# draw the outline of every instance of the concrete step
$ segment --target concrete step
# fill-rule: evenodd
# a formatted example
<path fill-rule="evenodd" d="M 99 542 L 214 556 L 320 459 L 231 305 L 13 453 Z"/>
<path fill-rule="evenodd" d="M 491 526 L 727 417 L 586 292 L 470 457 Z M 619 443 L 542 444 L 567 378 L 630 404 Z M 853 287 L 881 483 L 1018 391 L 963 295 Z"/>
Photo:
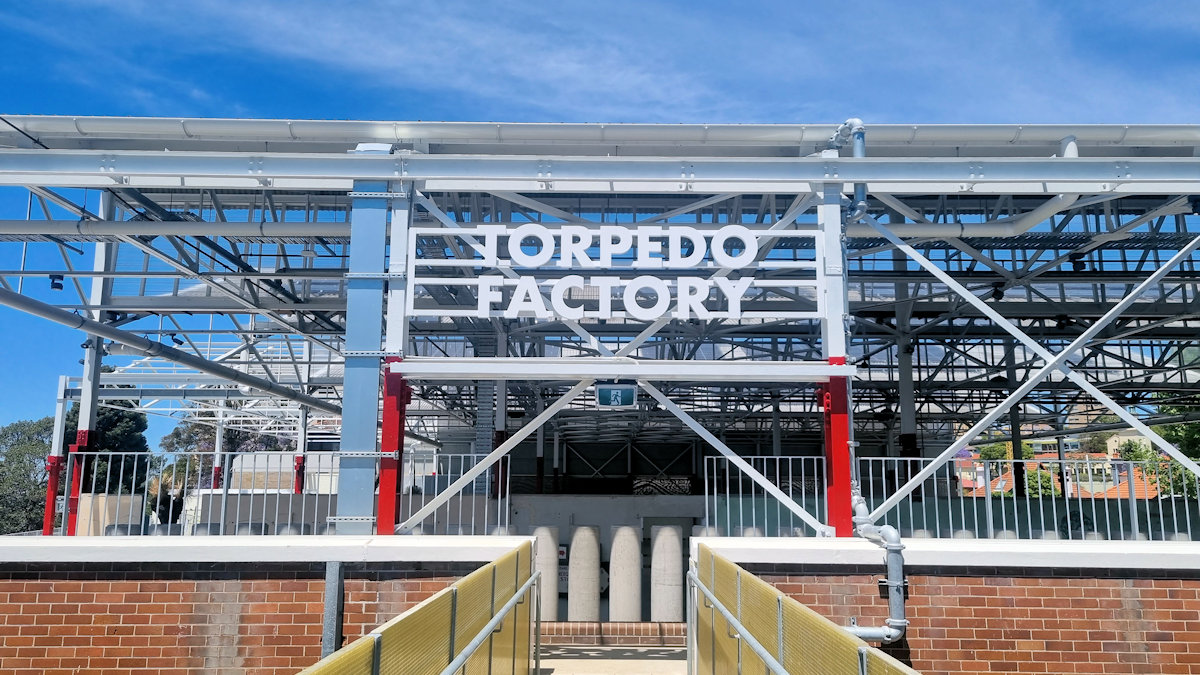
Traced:
<path fill-rule="evenodd" d="M 684 675 L 686 671 L 686 649 L 681 647 L 543 647 L 539 675 Z"/>

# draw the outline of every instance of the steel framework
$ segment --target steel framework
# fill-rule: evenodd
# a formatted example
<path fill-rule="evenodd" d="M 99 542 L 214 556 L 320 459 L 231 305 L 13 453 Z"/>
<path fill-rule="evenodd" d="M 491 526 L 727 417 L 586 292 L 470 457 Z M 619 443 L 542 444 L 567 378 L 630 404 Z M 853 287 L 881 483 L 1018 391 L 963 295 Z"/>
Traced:
<path fill-rule="evenodd" d="M 0 190 L 26 206 L 26 218 L 0 220 L 0 302 L 89 332 L 83 378 L 63 383 L 61 399 L 134 399 L 147 412 L 295 437 L 303 411 L 308 439 L 356 451 L 379 449 L 383 358 L 414 387 L 411 404 L 399 415 L 408 437 L 480 453 L 511 450 L 541 480 L 547 453 L 555 471 L 570 475 L 569 458 L 592 474 L 699 474 L 704 452 L 685 427 L 735 455 L 820 454 L 837 380 L 852 375 L 852 445 L 859 456 L 936 456 L 975 439 L 958 437 L 967 429 L 998 439 L 1074 434 L 1108 425 L 1120 414 L 1152 423 L 1200 418 L 1195 392 L 1200 388 L 1200 271 L 1191 252 L 1200 229 L 1200 126 L 830 125 L 584 125 L 109 118 L 12 116 L 0 131 Z M 758 289 L 743 302 L 767 315 L 742 318 L 538 318 L 471 315 L 480 264 L 472 232 L 527 223 L 548 227 L 685 226 L 701 231 L 740 224 L 771 243 L 759 263 L 784 260 L 823 266 L 815 297 L 788 287 Z M 600 412 L 582 395 L 595 379 L 639 380 L 645 392 L 634 409 Z M 374 461 L 342 463 L 347 486 L 374 480 Z M 759 278 L 811 284 L 813 273 L 759 268 Z M 370 512 L 368 490 L 339 505 L 348 519 Z M 97 373 L 103 353 L 129 357 L 115 373 Z M 437 283 L 408 285 L 416 265 Z M 520 431 L 524 418 L 547 423 Z"/>

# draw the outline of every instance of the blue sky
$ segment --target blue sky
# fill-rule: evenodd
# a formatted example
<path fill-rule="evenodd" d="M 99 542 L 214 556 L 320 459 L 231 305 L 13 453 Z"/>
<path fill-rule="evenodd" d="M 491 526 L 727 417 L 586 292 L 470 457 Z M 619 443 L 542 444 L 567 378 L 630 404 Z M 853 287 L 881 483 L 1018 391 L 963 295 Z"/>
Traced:
<path fill-rule="evenodd" d="M 639 0 L 486 3 L 448 0 L 325 2 L 315 0 L 169 3 L 148 0 L 96 1 L 0 4 L 0 112 L 84 115 L 607 122 L 836 122 L 855 115 L 871 122 L 1100 123 L 1193 123 L 1200 108 L 1200 3 L 1151 1 L 1137 3 L 1012 0 L 1007 2 L 670 2 Z M 0 308 L 6 348 L 0 354 L 0 423 L 52 413 L 56 375 L 78 372 L 80 334 Z M 0 218 L 24 217 L 24 198 L 0 192 Z"/>

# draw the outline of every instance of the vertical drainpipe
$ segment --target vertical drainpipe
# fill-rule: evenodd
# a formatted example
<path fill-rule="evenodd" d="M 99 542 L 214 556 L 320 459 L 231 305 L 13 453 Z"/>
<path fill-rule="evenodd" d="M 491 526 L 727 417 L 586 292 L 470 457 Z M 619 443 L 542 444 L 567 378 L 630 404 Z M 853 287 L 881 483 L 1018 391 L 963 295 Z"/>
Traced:
<path fill-rule="evenodd" d="M 865 137 L 865 128 L 861 120 L 853 117 L 845 123 L 851 126 L 852 144 L 852 157 L 857 158 L 866 158 Z M 867 187 L 865 183 L 854 183 L 854 205 L 855 213 L 866 213 L 866 203 Z"/>

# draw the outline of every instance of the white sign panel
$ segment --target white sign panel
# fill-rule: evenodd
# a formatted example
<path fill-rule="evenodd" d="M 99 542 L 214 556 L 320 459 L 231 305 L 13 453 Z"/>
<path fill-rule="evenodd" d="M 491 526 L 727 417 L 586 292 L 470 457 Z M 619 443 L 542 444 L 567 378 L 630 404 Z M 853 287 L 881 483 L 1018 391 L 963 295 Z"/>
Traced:
<path fill-rule="evenodd" d="M 546 225 L 527 223 L 483 225 L 456 229 L 421 227 L 410 228 L 407 305 L 408 316 L 444 317 L 448 316 L 556 319 L 610 319 L 627 317 L 645 321 L 660 319 L 822 318 L 821 239 L 812 231 L 769 231 L 737 224 L 702 229 L 688 226 Z"/>

